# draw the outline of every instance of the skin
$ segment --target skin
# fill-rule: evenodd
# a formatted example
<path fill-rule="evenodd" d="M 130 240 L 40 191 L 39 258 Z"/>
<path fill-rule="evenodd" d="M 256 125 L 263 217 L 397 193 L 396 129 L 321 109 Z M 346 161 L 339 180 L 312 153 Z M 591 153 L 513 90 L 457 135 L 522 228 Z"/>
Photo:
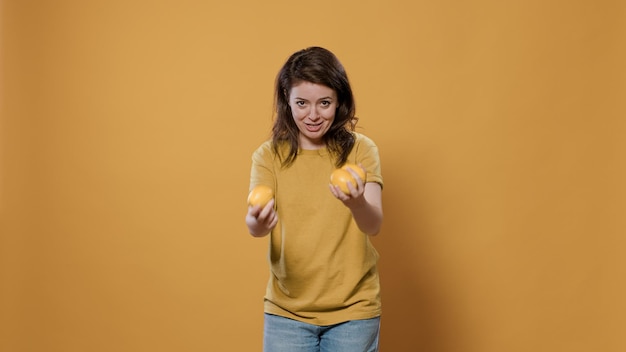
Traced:
<path fill-rule="evenodd" d="M 312 150 L 319 149 L 325 146 L 323 139 L 324 134 L 329 130 L 334 120 L 338 103 L 335 91 L 329 87 L 309 82 L 302 82 L 292 86 L 289 102 L 294 120 L 300 132 L 299 139 L 301 148 Z M 383 217 L 381 188 L 378 183 L 365 183 L 354 170 L 347 168 L 356 180 L 356 187 L 349 183 L 348 186 L 350 193 L 346 195 L 336 186 L 329 185 L 330 192 L 350 210 L 359 228 L 368 235 L 376 235 L 380 230 Z M 255 206 L 249 206 L 246 218 L 246 223 L 252 236 L 259 237 L 267 235 L 277 225 L 278 215 L 274 208 L 274 200 L 271 200 L 265 207 Z M 364 167 L 358 165 L 365 171 Z"/>
<path fill-rule="evenodd" d="M 353 216 L 359 228 L 365 233 L 369 235 L 375 235 L 379 233 L 383 218 L 382 203 L 382 190 L 380 184 L 372 182 L 365 183 L 353 169 L 347 168 L 357 182 L 356 188 L 348 181 L 347 186 L 351 194 L 345 195 L 338 186 L 329 185 L 331 193 L 347 207 L 351 210 Z M 362 165 L 358 166 L 366 172 Z"/>
<path fill-rule="evenodd" d="M 299 139 L 300 147 L 303 149 L 313 150 L 323 148 L 325 144 L 322 138 L 330 128 L 335 118 L 335 114 L 338 104 L 336 94 L 334 90 L 325 86 L 308 82 L 302 82 L 293 86 L 290 92 L 289 103 L 294 120 L 300 132 Z"/>
<path fill-rule="evenodd" d="M 246 222 L 250 234 L 255 237 L 261 237 L 265 236 L 276 226 L 278 219 L 277 213 L 274 209 L 274 199 L 272 199 L 264 207 L 258 206 L 249 206 L 246 216 Z"/>

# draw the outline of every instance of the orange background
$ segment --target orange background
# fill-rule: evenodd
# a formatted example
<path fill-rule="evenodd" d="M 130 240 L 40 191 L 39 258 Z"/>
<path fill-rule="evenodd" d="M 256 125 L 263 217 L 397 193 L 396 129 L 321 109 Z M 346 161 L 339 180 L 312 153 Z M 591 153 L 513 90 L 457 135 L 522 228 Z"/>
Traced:
<path fill-rule="evenodd" d="M 355 90 L 360 130 L 378 142 L 383 162 L 385 219 L 383 231 L 374 241 L 380 253 L 384 311 L 381 341 L 383 351 L 498 352 L 535 351 L 626 351 L 625 217 L 626 141 L 626 8 L 623 1 L 314 1 L 70 1 L 3 1 L 1 10 L 2 88 L 0 163 L 0 351 L 260 351 L 262 336 L 262 298 L 268 273 L 266 261 L 267 240 L 249 237 L 244 224 L 251 152 L 268 136 L 271 124 L 273 79 L 289 54 L 312 44 L 333 50 L 346 66 Z"/>

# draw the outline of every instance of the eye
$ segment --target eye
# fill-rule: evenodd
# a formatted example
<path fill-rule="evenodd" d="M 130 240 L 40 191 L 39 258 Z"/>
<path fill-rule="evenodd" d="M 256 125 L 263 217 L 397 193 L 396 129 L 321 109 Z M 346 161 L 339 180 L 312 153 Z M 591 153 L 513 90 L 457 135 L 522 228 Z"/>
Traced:
<path fill-rule="evenodd" d="M 321 105 L 324 107 L 327 107 L 331 105 L 331 101 L 326 100 L 322 100 L 324 101 L 321 101 Z"/>
<path fill-rule="evenodd" d="M 305 106 L 306 102 L 305 104 L 305 101 L 299 100 L 294 103 L 298 106 L 301 107 Z"/>

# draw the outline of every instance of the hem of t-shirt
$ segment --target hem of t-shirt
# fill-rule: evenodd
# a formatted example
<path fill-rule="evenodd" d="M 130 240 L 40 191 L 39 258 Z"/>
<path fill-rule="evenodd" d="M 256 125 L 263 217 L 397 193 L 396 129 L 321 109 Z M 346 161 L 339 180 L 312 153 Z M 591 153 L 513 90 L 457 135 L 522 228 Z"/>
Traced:
<path fill-rule="evenodd" d="M 266 306 L 265 307 L 264 313 L 283 317 L 305 323 L 320 326 L 327 326 L 334 325 L 349 321 L 358 320 L 363 320 L 375 318 L 381 316 L 383 310 L 379 309 L 369 312 L 364 312 L 357 314 L 352 313 L 333 318 L 308 318 L 297 315 L 274 306 Z"/>

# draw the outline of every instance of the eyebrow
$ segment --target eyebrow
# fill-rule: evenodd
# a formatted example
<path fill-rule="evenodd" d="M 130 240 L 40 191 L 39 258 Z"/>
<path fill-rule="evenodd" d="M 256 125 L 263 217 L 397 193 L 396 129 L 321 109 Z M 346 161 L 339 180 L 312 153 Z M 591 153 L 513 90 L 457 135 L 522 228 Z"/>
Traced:
<path fill-rule="evenodd" d="M 333 100 L 333 98 L 329 96 L 325 96 L 327 97 L 323 97 L 319 99 L 318 100 L 318 101 L 325 100 Z M 309 101 L 307 99 L 299 97 L 294 97 L 294 99 L 299 100 Z"/>

